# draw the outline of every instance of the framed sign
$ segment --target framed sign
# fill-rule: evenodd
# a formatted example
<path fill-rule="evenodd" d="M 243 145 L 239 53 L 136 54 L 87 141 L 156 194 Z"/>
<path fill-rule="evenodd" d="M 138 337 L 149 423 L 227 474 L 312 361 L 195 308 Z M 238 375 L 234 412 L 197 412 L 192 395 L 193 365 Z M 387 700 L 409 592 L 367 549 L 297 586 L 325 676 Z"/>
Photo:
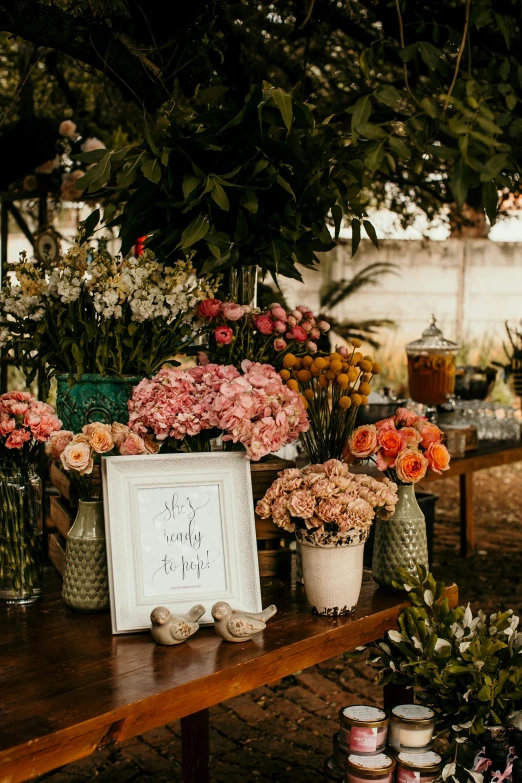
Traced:
<path fill-rule="evenodd" d="M 216 601 L 225 600 L 235 608 L 251 611 L 261 611 L 261 601 L 250 468 L 250 464 L 243 453 L 212 452 L 203 453 L 105 457 L 102 461 L 103 489 L 113 633 L 126 633 L 150 628 L 150 612 L 158 605 L 166 606 L 172 613 L 185 613 L 196 603 L 202 603 L 207 610 L 200 622 L 212 623 L 211 608 Z"/>

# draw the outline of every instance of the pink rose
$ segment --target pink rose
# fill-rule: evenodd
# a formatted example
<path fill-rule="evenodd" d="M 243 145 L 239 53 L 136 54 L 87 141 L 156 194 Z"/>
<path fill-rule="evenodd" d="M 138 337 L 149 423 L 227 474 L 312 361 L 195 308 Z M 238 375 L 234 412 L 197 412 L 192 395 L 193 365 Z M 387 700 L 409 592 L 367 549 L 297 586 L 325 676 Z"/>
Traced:
<path fill-rule="evenodd" d="M 260 332 L 265 335 L 269 335 L 273 333 L 274 329 L 274 324 L 272 320 L 268 315 L 264 314 L 256 317 L 254 321 L 256 329 Z"/>
<path fill-rule="evenodd" d="M 310 332 L 310 336 L 315 340 L 317 340 L 321 337 L 321 333 L 319 329 L 315 327 L 313 328 L 312 328 Z"/>
<path fill-rule="evenodd" d="M 287 320 L 288 326 L 291 327 L 295 327 L 297 324 L 297 319 L 292 315 L 290 315 Z"/>
<path fill-rule="evenodd" d="M 299 305 L 296 309 L 302 314 L 310 313 L 308 306 L 303 305 Z"/>
<path fill-rule="evenodd" d="M 291 312 L 291 315 L 295 318 L 297 323 L 298 323 L 302 320 L 303 316 L 302 312 L 297 309 L 296 309 Z"/>
<path fill-rule="evenodd" d="M 307 321 L 305 321 L 301 324 L 300 328 L 301 328 L 308 334 L 311 332 L 312 328 L 311 323 Z"/>
<path fill-rule="evenodd" d="M 416 483 L 425 477 L 428 467 L 428 460 L 420 452 L 409 449 L 404 449 L 398 456 L 395 463 L 395 469 L 398 479 L 405 483 Z"/>
<path fill-rule="evenodd" d="M 148 450 L 144 440 L 140 436 L 133 432 L 129 432 L 128 436 L 119 447 L 120 454 L 124 456 L 147 454 Z"/>
<path fill-rule="evenodd" d="M 233 330 L 229 327 L 223 326 L 215 329 L 214 334 L 216 341 L 221 344 L 228 344 L 232 341 L 233 337 Z"/>
<path fill-rule="evenodd" d="M 236 303 L 230 302 L 226 302 L 222 304 L 222 313 L 226 320 L 237 321 L 244 315 L 244 309 L 242 305 Z"/>
<path fill-rule="evenodd" d="M 307 332 L 300 326 L 293 326 L 292 332 L 294 339 L 299 342 L 305 342 L 308 338 Z"/>
<path fill-rule="evenodd" d="M 377 428 L 373 425 L 362 425 L 354 430 L 348 441 L 348 444 L 351 454 L 358 459 L 364 459 L 370 457 L 377 451 L 378 447 Z"/>
<path fill-rule="evenodd" d="M 271 309 L 271 313 L 274 318 L 280 321 L 286 322 L 287 318 L 286 312 L 282 306 L 278 304 L 274 304 Z"/>
<path fill-rule="evenodd" d="M 311 353 L 313 353 L 317 352 L 318 348 L 317 344 L 316 343 L 312 341 L 307 341 L 306 346 L 307 350 Z"/>
<path fill-rule="evenodd" d="M 330 324 L 322 319 L 317 325 L 320 330 L 324 333 L 328 332 L 330 329 Z"/>
<path fill-rule="evenodd" d="M 198 309 L 198 314 L 200 317 L 209 318 L 209 319 L 217 317 L 220 313 L 222 304 L 217 298 L 211 298 L 200 302 Z"/>
<path fill-rule="evenodd" d="M 16 429 L 10 433 L 8 437 L 5 442 L 6 448 L 13 449 L 18 449 L 22 448 L 23 444 L 29 440 L 30 440 L 31 436 L 28 430 L 24 429 Z"/>
<path fill-rule="evenodd" d="M 277 332 L 281 334 L 283 334 L 286 330 L 286 323 L 281 320 L 276 320 L 274 323 L 274 327 Z"/>
<path fill-rule="evenodd" d="M 111 433 L 115 446 L 120 447 L 126 438 L 129 432 L 129 427 L 118 422 L 113 422 L 111 426 Z"/>
<path fill-rule="evenodd" d="M 395 423 L 397 426 L 401 425 L 409 427 L 414 426 L 418 422 L 420 417 L 412 411 L 405 408 L 398 408 L 395 415 Z"/>
<path fill-rule="evenodd" d="M 399 431 L 402 438 L 404 438 L 408 447 L 414 449 L 418 448 L 418 444 L 420 443 L 421 439 L 421 435 L 418 430 L 412 427 L 402 427 Z"/>
<path fill-rule="evenodd" d="M 440 443 L 442 439 L 442 432 L 435 424 L 428 422 L 423 422 L 418 428 L 423 447 L 427 449 L 432 443 Z"/>
<path fill-rule="evenodd" d="M 392 417 L 385 419 L 376 422 L 375 426 L 379 434 L 380 433 L 386 431 L 392 431 L 396 430 L 394 418 Z"/>
<path fill-rule="evenodd" d="M 343 358 L 348 358 L 349 354 L 348 349 L 346 346 L 338 346 L 337 345 L 336 350 Z"/>
<path fill-rule="evenodd" d="M 61 430 L 52 433 L 46 445 L 45 449 L 47 456 L 53 459 L 58 459 L 67 445 L 72 441 L 73 435 L 72 431 Z"/>
<path fill-rule="evenodd" d="M 279 352 L 284 350 L 287 348 L 287 344 L 285 340 L 282 338 L 276 338 L 274 341 L 274 349 Z"/>
<path fill-rule="evenodd" d="M 291 516 L 298 517 L 304 519 L 311 517 L 314 515 L 316 500 L 313 494 L 309 490 L 299 489 L 292 492 L 289 497 L 287 507 Z"/>

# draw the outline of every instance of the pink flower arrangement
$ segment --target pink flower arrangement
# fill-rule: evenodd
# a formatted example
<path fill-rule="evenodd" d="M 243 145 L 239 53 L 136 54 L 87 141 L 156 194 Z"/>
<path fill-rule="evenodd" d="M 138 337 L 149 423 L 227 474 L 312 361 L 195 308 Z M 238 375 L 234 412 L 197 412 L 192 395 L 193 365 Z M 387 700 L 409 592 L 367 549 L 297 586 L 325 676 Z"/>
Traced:
<path fill-rule="evenodd" d="M 372 459 L 376 464 L 379 470 L 384 471 L 401 484 L 415 484 L 424 478 L 429 470 L 439 473 L 449 468 L 450 456 L 446 446 L 442 443 L 443 433 L 437 426 L 406 408 L 398 408 L 394 417 L 382 420 L 373 425 L 363 425 L 354 430 L 348 441 L 348 454 L 357 460 Z"/>
<path fill-rule="evenodd" d="M 11 391 L 0 396 L 0 448 L 4 456 L 9 462 L 13 462 L 20 466 L 29 465 L 39 443 L 46 443 L 53 434 L 61 428 L 61 423 L 51 406 L 39 401 L 29 392 L 21 391 Z"/>
<path fill-rule="evenodd" d="M 365 530 L 369 528 L 377 511 L 384 518 L 388 518 L 393 512 L 398 499 L 396 485 L 388 478 L 378 481 L 369 476 L 352 474 L 345 463 L 332 459 L 320 465 L 311 465 L 302 470 L 292 468 L 282 471 L 261 500 L 257 503 L 256 512 L 262 518 L 271 518 L 276 525 L 290 532 L 294 531 L 296 527 L 311 530 L 343 533 L 354 529 Z"/>
<path fill-rule="evenodd" d="M 199 304 L 198 315 L 204 320 L 208 343 L 203 352 L 211 362 L 227 362 L 239 368 L 244 359 L 273 364 L 279 371 L 285 353 L 291 352 L 297 356 L 302 355 L 307 351 L 313 353 L 318 351 L 316 340 L 329 331 L 331 325 L 322 319 L 318 324 L 313 314 L 307 306 L 301 305 L 293 311 L 286 311 L 282 305 L 275 303 L 264 311 L 254 310 L 248 306 L 232 302 L 222 302 L 214 297 L 203 301 Z"/>
<path fill-rule="evenodd" d="M 134 390 L 129 405 L 129 428 L 139 435 L 152 435 L 160 442 L 170 439 L 181 441 L 187 450 L 209 450 L 210 438 L 220 436 L 224 442 L 239 443 L 244 447 L 249 458 L 256 461 L 298 438 L 300 434 L 308 429 L 308 419 L 301 396 L 284 385 L 274 368 L 269 365 L 243 360 L 240 373 L 234 366 L 209 363 L 186 371 L 163 368 L 152 380 L 144 379 Z"/>

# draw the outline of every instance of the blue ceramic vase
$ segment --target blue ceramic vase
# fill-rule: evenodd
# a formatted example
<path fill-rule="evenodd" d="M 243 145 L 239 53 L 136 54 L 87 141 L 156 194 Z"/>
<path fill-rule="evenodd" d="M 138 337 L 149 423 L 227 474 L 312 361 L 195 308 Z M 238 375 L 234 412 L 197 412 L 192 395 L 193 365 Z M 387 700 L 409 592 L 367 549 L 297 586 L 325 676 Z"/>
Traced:
<path fill-rule="evenodd" d="M 84 374 L 79 381 L 69 386 L 67 374 L 61 374 L 57 376 L 57 412 L 64 429 L 79 433 L 84 425 L 96 421 L 111 424 L 114 420 L 127 425 L 129 416 L 127 404 L 134 386 L 142 380 L 142 376 L 128 376 L 124 378 L 94 374 Z"/>

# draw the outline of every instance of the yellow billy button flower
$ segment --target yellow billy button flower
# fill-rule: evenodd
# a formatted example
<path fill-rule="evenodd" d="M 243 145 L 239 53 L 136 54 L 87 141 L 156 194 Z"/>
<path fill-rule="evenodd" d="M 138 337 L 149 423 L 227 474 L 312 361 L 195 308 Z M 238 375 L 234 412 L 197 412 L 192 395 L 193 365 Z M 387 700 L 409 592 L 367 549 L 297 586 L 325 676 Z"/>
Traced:
<path fill-rule="evenodd" d="M 319 377 L 319 385 L 321 389 L 324 389 L 328 387 L 328 380 L 325 374 L 321 374 Z"/>
<path fill-rule="evenodd" d="M 361 404 L 362 406 L 366 406 L 368 403 L 368 396 L 364 395 L 361 395 Z"/>
<path fill-rule="evenodd" d="M 305 408 L 305 409 L 308 408 L 308 401 L 304 395 L 302 394 L 300 394 L 300 397 L 302 401 Z"/>
<path fill-rule="evenodd" d="M 343 361 L 342 360 L 342 356 L 337 352 L 332 352 L 329 357 L 330 361 L 339 360 Z"/>
<path fill-rule="evenodd" d="M 288 388 L 294 391 L 298 391 L 299 388 L 298 383 L 295 379 L 289 379 L 286 384 Z"/>
<path fill-rule="evenodd" d="M 344 395 L 340 397 L 339 402 L 339 407 L 343 410 L 347 410 L 351 407 L 352 403 L 352 401 L 349 396 Z"/>
<path fill-rule="evenodd" d="M 307 369 L 302 369 L 297 372 L 297 378 L 299 382 L 306 382 L 310 381 L 312 376 L 311 375 L 310 371 Z"/>
<path fill-rule="evenodd" d="M 360 395 L 366 396 L 369 395 L 371 390 L 370 385 L 369 383 L 363 382 L 359 385 L 358 391 Z"/>
<path fill-rule="evenodd" d="M 350 367 L 348 371 L 348 376 L 350 384 L 351 383 L 355 383 L 359 375 L 358 370 L 354 367 Z"/>
<path fill-rule="evenodd" d="M 306 389 L 303 396 L 308 400 L 310 400 L 314 399 L 315 393 L 314 395 L 314 391 L 311 389 Z"/>
<path fill-rule="evenodd" d="M 375 375 L 379 374 L 381 371 L 382 370 L 381 366 L 378 362 L 374 362 L 372 365 L 372 373 Z"/>
<path fill-rule="evenodd" d="M 343 373 L 340 373 L 337 377 L 336 381 L 338 385 L 340 385 L 342 389 L 346 389 L 348 387 L 349 383 L 349 376 Z"/>
<path fill-rule="evenodd" d="M 293 354 L 289 353 L 284 356 L 283 361 L 283 367 L 288 369 L 293 367 L 295 364 L 297 360 L 295 356 Z"/>
<path fill-rule="evenodd" d="M 330 363 L 330 370 L 336 373 L 337 373 L 341 372 L 342 368 L 342 362 L 338 359 L 333 359 Z"/>
<path fill-rule="evenodd" d="M 350 366 L 347 362 L 343 362 L 342 365 L 341 371 L 344 373 L 348 372 Z"/>
<path fill-rule="evenodd" d="M 362 347 L 361 346 L 362 344 L 360 340 L 356 338 L 355 338 L 351 340 L 351 345 L 356 348 Z"/>
<path fill-rule="evenodd" d="M 361 405 L 362 403 L 362 397 L 360 394 L 356 393 L 352 393 L 351 396 L 351 400 L 353 405 L 357 407 Z"/>
<path fill-rule="evenodd" d="M 359 364 L 360 369 L 364 372 L 371 372 L 373 367 L 373 365 L 371 361 L 363 359 Z"/>
<path fill-rule="evenodd" d="M 302 367 L 302 361 L 300 357 L 296 357 L 295 363 L 294 363 L 293 367 L 294 371 L 297 371 L 301 369 Z"/>
<path fill-rule="evenodd" d="M 322 357 L 318 357 L 313 360 L 313 366 L 318 369 L 317 370 L 321 371 L 325 367 L 326 363 L 326 360 Z"/>
<path fill-rule="evenodd" d="M 372 356 L 368 355 L 365 355 L 363 358 L 368 361 L 372 362 L 373 364 L 373 360 Z"/>
<path fill-rule="evenodd" d="M 332 381 L 335 377 L 336 373 L 332 370 L 328 370 L 326 373 L 326 378 L 330 381 Z"/>
<path fill-rule="evenodd" d="M 372 377 L 371 373 L 366 373 L 362 375 L 361 382 L 365 383 L 369 383 L 370 382 Z"/>
<path fill-rule="evenodd" d="M 307 355 L 303 357 L 302 358 L 302 364 L 304 368 L 310 369 L 313 363 L 313 359 L 311 356 Z"/>
<path fill-rule="evenodd" d="M 355 352 L 350 358 L 350 365 L 354 366 L 359 364 L 363 359 L 363 355 L 359 352 Z"/>
<path fill-rule="evenodd" d="M 290 377 L 290 373 L 288 369 L 282 369 L 279 373 L 280 376 L 283 381 L 287 381 Z"/>

